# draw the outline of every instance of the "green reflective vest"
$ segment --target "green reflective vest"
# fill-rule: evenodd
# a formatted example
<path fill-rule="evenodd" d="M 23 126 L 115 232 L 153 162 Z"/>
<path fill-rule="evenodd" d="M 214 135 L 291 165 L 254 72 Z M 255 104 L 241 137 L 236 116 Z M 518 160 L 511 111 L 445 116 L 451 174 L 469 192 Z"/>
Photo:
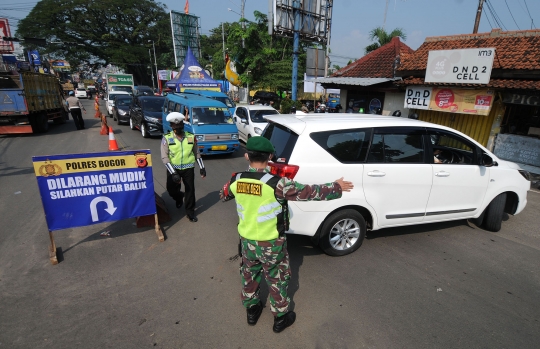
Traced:
<path fill-rule="evenodd" d="M 241 236 L 249 240 L 264 241 L 273 240 L 283 235 L 288 228 L 288 220 L 287 203 L 282 204 L 278 202 L 274 194 L 276 186 L 280 178 L 269 173 L 259 172 L 243 172 L 237 174 L 231 179 L 230 188 L 235 197 L 239 219 L 238 231 Z"/>
<path fill-rule="evenodd" d="M 164 136 L 168 143 L 169 151 L 168 156 L 171 164 L 174 168 L 181 169 L 191 168 L 194 167 L 195 160 L 195 156 L 193 151 L 194 141 L 194 135 L 188 132 L 184 132 L 184 137 L 181 142 L 175 135 L 173 131 L 172 131 L 164 135 Z"/>

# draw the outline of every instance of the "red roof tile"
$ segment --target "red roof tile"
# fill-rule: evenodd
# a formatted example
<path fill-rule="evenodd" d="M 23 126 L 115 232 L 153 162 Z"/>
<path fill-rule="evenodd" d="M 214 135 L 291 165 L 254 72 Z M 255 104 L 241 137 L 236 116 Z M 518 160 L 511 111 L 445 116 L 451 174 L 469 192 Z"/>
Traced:
<path fill-rule="evenodd" d="M 374 78 L 393 78 L 394 75 L 395 58 L 407 53 L 412 54 L 414 51 L 408 46 L 400 41 L 399 37 L 393 37 L 391 42 L 371 52 L 354 62 L 332 74 L 331 77 L 351 77 Z"/>
<path fill-rule="evenodd" d="M 428 37 L 422 45 L 412 54 L 403 54 L 401 58 L 401 64 L 398 70 L 403 71 L 425 70 L 426 68 L 429 51 L 436 50 L 443 50 L 485 47 L 483 48 L 493 47 L 497 50 L 493 65 L 493 69 L 504 69 L 535 70 L 540 69 L 540 30 L 511 31 L 503 32 L 499 29 L 494 29 L 489 33 L 469 34 L 449 36 L 433 37 Z"/>

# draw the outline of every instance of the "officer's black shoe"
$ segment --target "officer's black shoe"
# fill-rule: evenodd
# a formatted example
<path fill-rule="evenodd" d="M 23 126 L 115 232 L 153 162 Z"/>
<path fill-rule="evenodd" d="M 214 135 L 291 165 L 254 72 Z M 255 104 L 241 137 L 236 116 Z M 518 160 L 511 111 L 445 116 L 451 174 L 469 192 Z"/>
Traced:
<path fill-rule="evenodd" d="M 262 302 L 260 300 L 257 304 L 246 309 L 247 313 L 247 323 L 252 326 L 256 324 L 262 312 L 263 308 Z"/>
<path fill-rule="evenodd" d="M 291 311 L 281 316 L 274 319 L 273 331 L 276 333 L 280 333 L 281 332 L 285 329 L 290 326 L 295 322 L 296 316 L 295 312 Z"/>
<path fill-rule="evenodd" d="M 187 215 L 188 218 L 190 222 L 197 222 L 198 220 L 196 216 L 194 215 Z"/>

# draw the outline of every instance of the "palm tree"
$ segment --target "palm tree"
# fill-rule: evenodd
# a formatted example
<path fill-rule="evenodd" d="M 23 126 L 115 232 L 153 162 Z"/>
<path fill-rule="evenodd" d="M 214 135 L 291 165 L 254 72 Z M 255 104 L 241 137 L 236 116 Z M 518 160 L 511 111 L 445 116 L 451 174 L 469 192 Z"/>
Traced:
<path fill-rule="evenodd" d="M 389 33 L 385 31 L 383 27 L 378 27 L 370 31 L 370 40 L 375 42 L 365 47 L 365 54 L 375 50 L 391 41 L 393 37 L 399 37 L 404 40 L 406 40 L 406 35 L 404 31 L 400 28 L 395 29 Z"/>

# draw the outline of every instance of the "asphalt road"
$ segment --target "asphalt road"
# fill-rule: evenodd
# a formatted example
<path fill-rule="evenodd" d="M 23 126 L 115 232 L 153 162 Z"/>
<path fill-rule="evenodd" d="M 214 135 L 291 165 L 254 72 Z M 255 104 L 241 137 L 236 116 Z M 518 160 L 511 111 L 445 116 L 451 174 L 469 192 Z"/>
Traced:
<path fill-rule="evenodd" d="M 54 232 L 56 243 L 62 252 L 62 261 L 54 267 L 48 260 L 48 234 L 31 159 L 32 155 L 40 155 L 108 151 L 108 137 L 99 135 L 99 121 L 93 118 L 92 101 L 83 101 L 89 113 L 85 115 L 87 130 L 76 131 L 72 119 L 66 125 L 52 125 L 48 134 L 0 137 L 0 348 L 410 348 L 538 348 L 540 341 L 540 251 L 539 225 L 540 193 L 529 191 L 527 208 L 517 217 L 508 217 L 499 233 L 487 232 L 466 221 L 460 221 L 391 229 L 370 233 L 359 251 L 344 257 L 330 257 L 310 245 L 310 238 L 290 235 L 289 246 L 293 275 L 289 290 L 298 321 L 283 333 L 275 335 L 271 329 L 273 320 L 268 303 L 257 325 L 249 328 L 239 299 L 240 283 L 237 260 L 231 259 L 237 252 L 236 214 L 233 202 L 220 203 L 217 192 L 233 172 L 248 166 L 241 153 L 228 156 L 203 158 L 209 174 L 206 179 L 196 178 L 196 187 L 198 223 L 189 223 L 183 209 L 177 210 L 165 191 L 165 169 L 160 164 L 159 139 L 143 139 L 138 132 L 111 122 L 119 145 L 126 149 L 151 149 L 153 155 L 155 191 L 165 199 L 173 220 L 162 227 L 168 239 L 160 244 L 152 228 L 137 228 L 128 220 Z M 111 237 L 99 236 L 103 230 L 110 230 Z M 263 286 L 263 298 L 267 300 L 267 289 Z"/>

